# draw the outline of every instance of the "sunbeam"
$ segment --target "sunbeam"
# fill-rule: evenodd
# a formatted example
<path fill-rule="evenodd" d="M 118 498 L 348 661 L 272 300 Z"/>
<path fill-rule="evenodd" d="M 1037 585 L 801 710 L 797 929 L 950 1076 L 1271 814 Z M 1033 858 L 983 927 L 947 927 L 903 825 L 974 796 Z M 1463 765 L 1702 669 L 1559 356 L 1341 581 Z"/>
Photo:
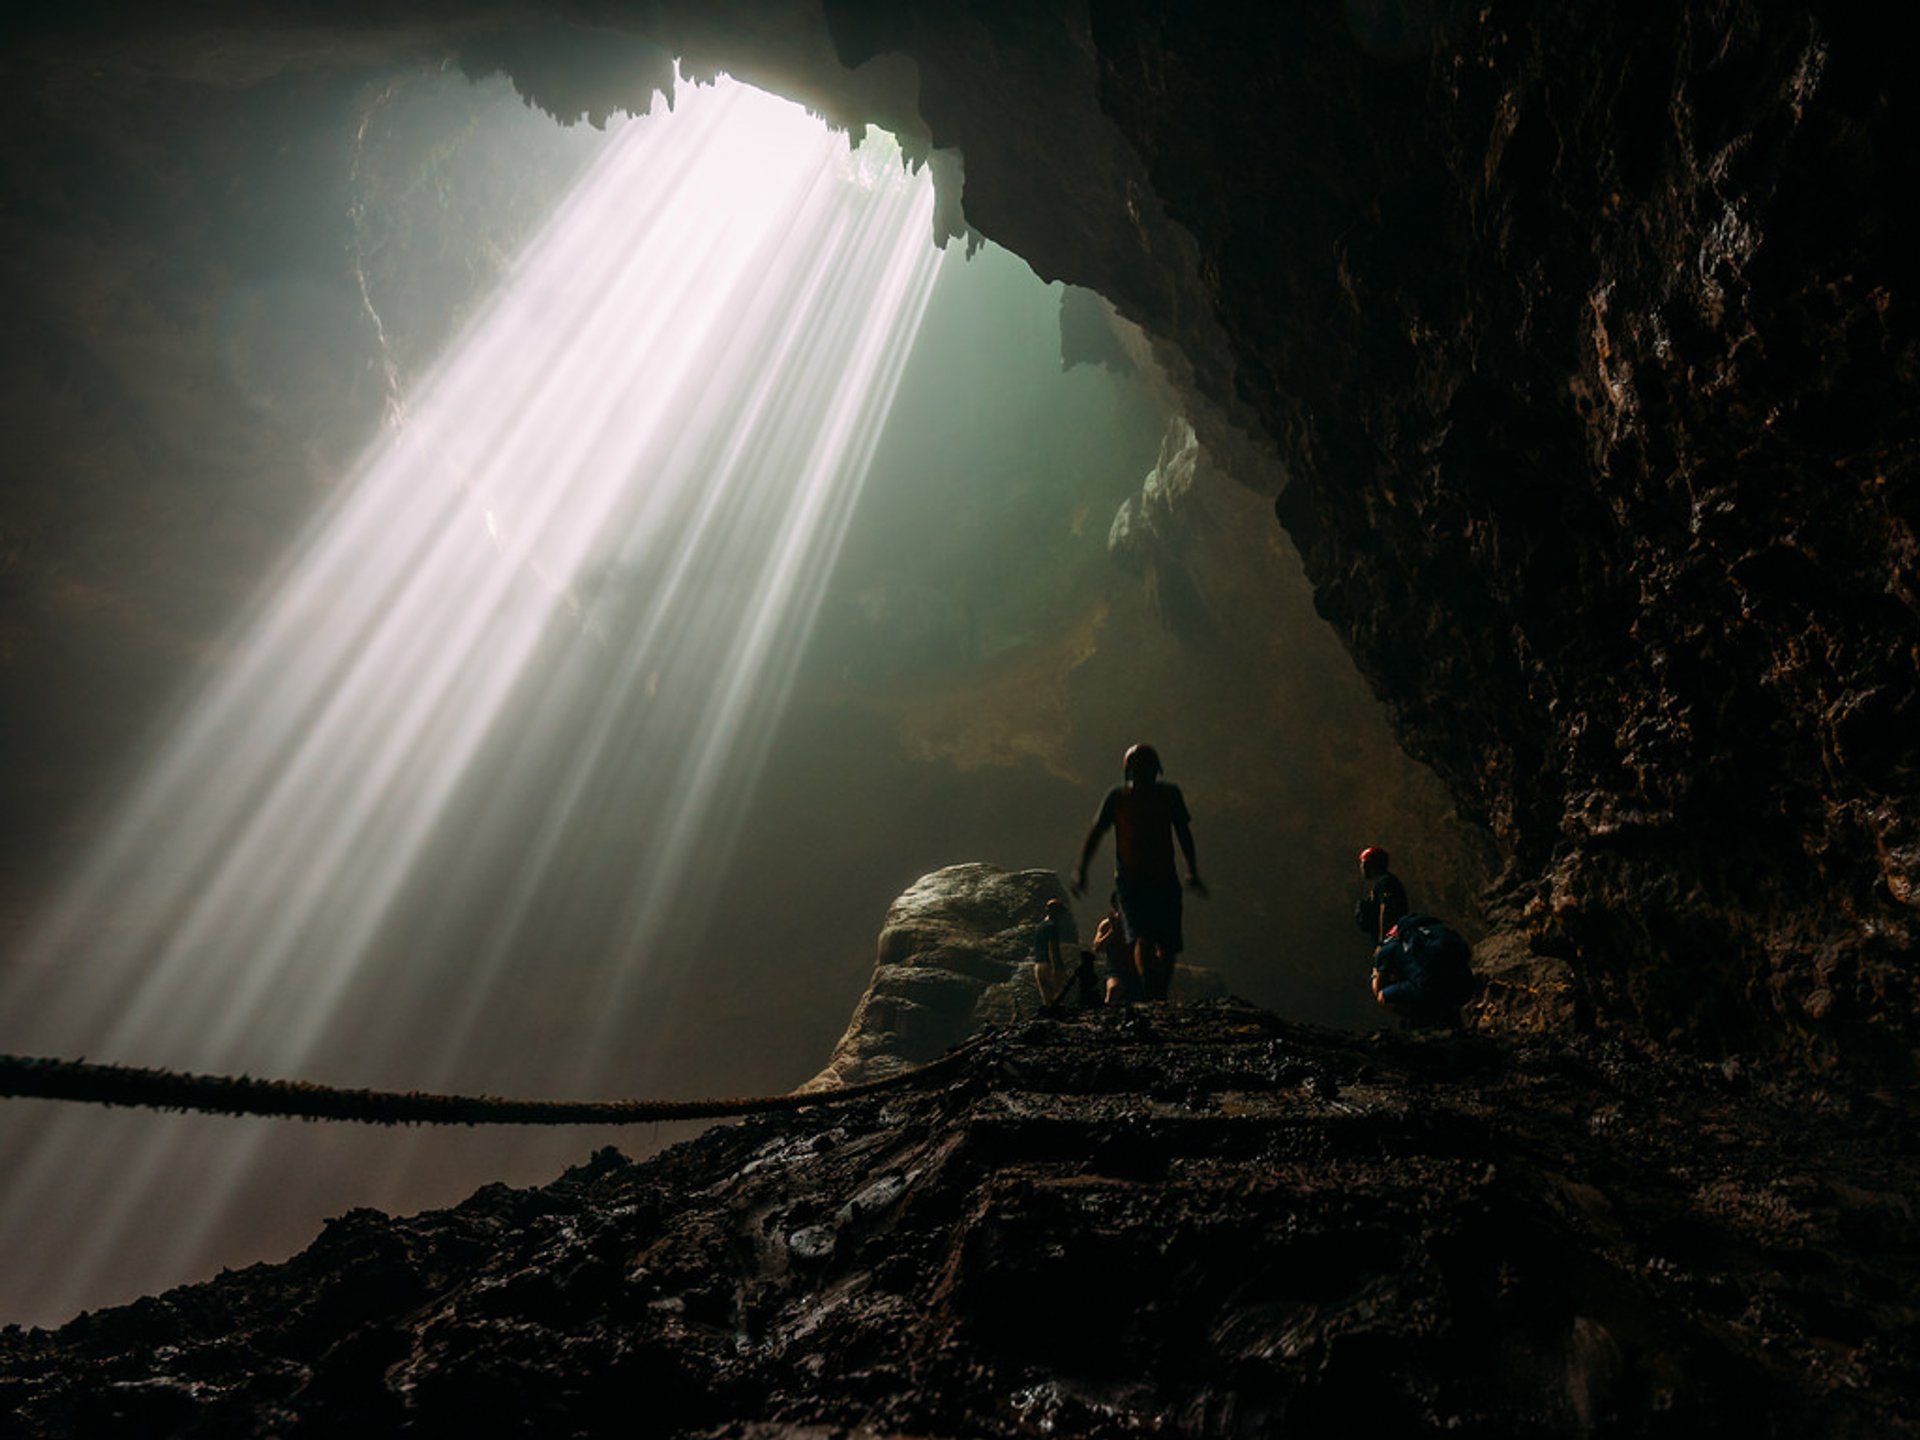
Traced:
<path fill-rule="evenodd" d="M 576 1094 L 667 1013 L 688 958 L 658 953 L 667 917 L 707 904 L 745 813 L 934 278 L 931 186 L 872 145 L 857 152 L 796 106 L 723 79 L 621 129 L 435 373 L 422 382 L 259 601 L 126 798 L 123 810 L 18 958 L 0 1005 L 4 1049 L 179 1067 L 436 1088 L 464 1081 Z M 75 1113 L 16 1126 L 0 1182 L 0 1245 L 22 1257 L 77 1231 L 93 1237 L 31 1308 L 53 1314 L 105 1290 L 133 1293 L 156 1273 L 126 1264 L 129 1237 L 163 1185 L 196 1225 L 167 1238 L 171 1271 L 267 1182 L 256 1173 L 265 1126 L 102 1128 L 101 1116 Z M 577 1017 L 508 1077 L 487 1079 L 485 1030 L 535 984 Z"/>

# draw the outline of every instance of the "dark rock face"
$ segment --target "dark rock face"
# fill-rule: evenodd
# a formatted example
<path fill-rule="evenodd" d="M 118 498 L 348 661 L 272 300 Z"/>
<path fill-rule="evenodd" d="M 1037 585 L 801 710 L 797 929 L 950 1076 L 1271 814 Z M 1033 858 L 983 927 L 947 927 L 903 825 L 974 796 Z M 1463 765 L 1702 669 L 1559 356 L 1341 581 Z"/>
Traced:
<path fill-rule="evenodd" d="M 1021 70 L 1020 28 L 1007 19 L 988 58 L 977 13 L 950 50 L 936 18 L 893 19 L 888 35 L 943 78 L 935 127 L 966 150 L 969 215 L 1047 272 L 1091 286 L 1196 359 L 1193 383 L 1223 405 L 1253 408 L 1292 477 L 1279 511 L 1304 552 L 1319 602 L 1397 715 L 1405 737 L 1515 857 L 1505 902 L 1511 934 L 1532 954 L 1570 965 L 1576 1006 L 1713 1046 L 1764 1031 L 1886 1056 L 1909 1049 L 1915 1026 L 1914 694 L 1920 644 L 1914 563 L 1912 254 L 1890 217 L 1907 185 L 1912 114 L 1887 37 L 1842 13 L 1728 4 L 1593 13 L 1512 7 L 1306 5 L 1242 12 L 1117 3 L 1090 6 L 1084 35 L 1099 67 L 1099 107 L 1146 170 L 1145 201 L 1127 167 L 1083 170 L 1070 207 L 1007 180 L 1001 166 L 1059 165 L 1003 138 L 1044 107 L 1008 106 L 999 128 L 969 94 Z M 1088 235 L 1155 252 L 1162 278 L 1150 286 Z M 1225 335 L 1232 380 L 1221 377 L 1215 324 Z"/>
<path fill-rule="evenodd" d="M 1331 7 L 1282 7 L 1238 36 L 1217 22 L 1140 5 L 1096 8 L 1105 104 L 1148 158 L 1157 190 L 1212 263 L 1244 390 L 1255 396 L 1293 477 L 1279 510 L 1303 548 L 1322 612 L 1339 625 L 1418 752 L 1428 755 L 1517 857 L 1514 917 L 1537 951 L 1569 960 L 1593 1007 L 1712 1043 L 1771 1025 L 1869 1049 L 1910 1045 L 1914 1027 L 1916 641 L 1914 398 L 1913 254 L 1888 219 L 1901 165 L 1887 163 L 1914 119 L 1880 35 L 1824 10 L 1785 16 L 1749 5 L 1547 14 L 1494 5 L 1446 21 L 1413 58 L 1388 62 Z M 1269 144 L 1246 144 L 1246 104 L 1257 95 Z"/>
<path fill-rule="evenodd" d="M 716 1130 L 638 1166 L 607 1150 L 542 1190 L 487 1187 L 457 1208 L 404 1220 L 356 1210 L 285 1266 L 257 1266 L 46 1332 L 0 1334 L 0 1413 L 11 1436 L 281 1434 L 928 1436 L 1340 1433 L 1882 1435 L 1915 1434 L 1917 1130 L 1904 1109 L 1610 1042 L 1528 1043 L 1316 1032 L 1230 1002 L 1027 1023 L 990 1036 L 941 1087 Z"/>

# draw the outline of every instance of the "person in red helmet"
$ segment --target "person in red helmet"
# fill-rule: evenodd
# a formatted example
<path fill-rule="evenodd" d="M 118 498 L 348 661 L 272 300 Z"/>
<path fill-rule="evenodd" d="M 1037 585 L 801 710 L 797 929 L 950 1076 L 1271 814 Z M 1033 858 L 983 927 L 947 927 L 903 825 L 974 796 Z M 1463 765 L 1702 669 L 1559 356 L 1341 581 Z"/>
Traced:
<path fill-rule="evenodd" d="M 1114 830 L 1116 849 L 1116 896 L 1127 943 L 1132 944 L 1146 999 L 1166 999 L 1177 954 L 1183 949 L 1181 888 L 1174 857 L 1175 840 L 1186 861 L 1188 887 L 1204 898 L 1207 890 L 1198 873 L 1189 813 L 1179 788 L 1160 779 L 1162 764 L 1152 745 L 1136 744 L 1123 757 L 1123 783 L 1108 792 L 1087 835 L 1070 883 L 1076 896 L 1086 889 L 1086 872 L 1107 829 Z"/>
<path fill-rule="evenodd" d="M 1374 947 L 1383 944 L 1397 922 L 1411 910 L 1406 890 L 1400 880 L 1391 873 L 1388 853 L 1383 847 L 1369 846 L 1361 851 L 1358 857 L 1363 881 L 1368 887 L 1368 894 L 1355 905 L 1355 926 L 1369 936 Z"/>

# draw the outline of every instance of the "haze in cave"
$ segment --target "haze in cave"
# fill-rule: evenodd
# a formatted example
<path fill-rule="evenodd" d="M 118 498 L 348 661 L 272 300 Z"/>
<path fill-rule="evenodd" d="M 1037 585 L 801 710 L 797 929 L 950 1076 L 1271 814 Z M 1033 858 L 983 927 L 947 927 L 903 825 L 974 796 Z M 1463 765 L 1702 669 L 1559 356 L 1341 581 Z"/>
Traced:
<path fill-rule="evenodd" d="M 880 131 L 856 148 L 796 106 L 723 79 L 604 131 L 559 129 L 499 83 L 417 71 L 363 84 L 320 114 L 315 145 L 344 184 L 316 198 L 260 160 L 206 178 L 250 237 L 182 242 L 175 284 L 74 271 L 76 286 L 127 286 L 126 381 L 171 439 L 132 502 L 153 506 L 159 543 L 62 553 L 47 604 L 85 637 L 68 655 L 31 652 L 38 765 L 16 769 L 0 1050 L 367 1086 L 586 1098 L 784 1090 L 819 1067 L 863 985 L 881 913 L 915 875 L 959 860 L 1064 869 L 1125 745 L 1151 736 L 1191 795 L 1217 898 L 1193 919 L 1192 955 L 1241 992 L 1330 1024 L 1366 1024 L 1363 953 L 1346 931 L 1352 849 L 1393 831 L 1415 881 L 1470 925 L 1474 867 L 1431 778 L 1402 757 L 1334 639 L 1312 618 L 1295 559 L 1250 488 L 1201 460 L 1145 339 L 1092 296 L 1045 285 L 997 247 L 936 249 L 930 180 Z M 543 1180 L 596 1143 L 581 1134 L 376 1134 L 22 1107 L 8 1111 L 0 1211 L 7 1320 L 42 1322 L 296 1248 L 330 1212 L 447 1203 L 487 1179 Z M 167 195 L 108 234 L 164 233 L 206 195 Z M 333 256 L 288 255 L 288 232 L 306 224 L 344 241 Z M 154 352 L 217 369 L 183 399 Z M 1256 603 L 1291 617 L 1275 635 L 1246 636 L 1231 619 Z M 167 617 L 161 645 L 130 631 L 115 607 Z M 103 474 L 99 504 L 127 506 Z"/>
<path fill-rule="evenodd" d="M 293 8 L 234 0 L 105 1 L 16 21 L 0 73 L 0 1052 L 0 1237 L 0 1429 L 42 1440 L 133 1434 L 915 1436 L 1380 1434 L 1866 1436 L 1916 1432 L 1920 1295 L 1920 543 L 1914 43 L 1877 9 L 1730 0 L 1652 7 L 1317 0 L 1261 8 L 1124 0 L 722 0 Z M 1032 934 L 1128 744 L 1151 740 L 1189 800 L 1211 900 L 1190 900 L 1181 1003 L 1045 1014 Z M 27 1051 L 202 1069 L 244 1064 L 349 1085 L 656 1097 L 778 1093 L 702 1130 L 398 1130 L 55 1105 Z M 880 227 L 843 248 L 790 207 L 745 277 L 770 308 L 677 281 L 638 295 L 590 276 L 652 254 L 726 268 L 726 244 L 667 203 L 707 184 L 706 147 L 652 142 L 725 95 L 725 76 L 745 108 L 821 116 L 752 150 L 817 155 L 830 191 Z M 1387 844 L 1414 900 L 1465 929 L 1483 986 L 1460 1031 L 1383 1029 L 1350 917 L 1360 845 Z M 531 306 L 514 288 L 566 232 L 584 247 Z M 594 180 L 654 147 L 665 169 L 600 202 Z M 743 364 L 690 359 L 713 316 Z M 713 378 L 684 402 L 657 368 Z"/>

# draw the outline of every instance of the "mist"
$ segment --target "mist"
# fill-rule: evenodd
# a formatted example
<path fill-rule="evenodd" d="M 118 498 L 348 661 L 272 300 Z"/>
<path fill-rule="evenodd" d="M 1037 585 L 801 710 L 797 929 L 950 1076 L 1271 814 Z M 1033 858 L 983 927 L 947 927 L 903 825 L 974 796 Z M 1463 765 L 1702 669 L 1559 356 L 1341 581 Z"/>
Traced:
<path fill-rule="evenodd" d="M 205 1070 L 243 1067 L 343 1085 L 609 1098 L 784 1091 L 819 1069 L 866 981 L 884 908 L 918 874 L 959 860 L 1065 870 L 1127 744 L 1152 741 L 1187 794 L 1211 900 L 1189 906 L 1189 955 L 1247 998 L 1320 1024 L 1367 1026 L 1363 944 L 1347 924 L 1358 847 L 1391 844 L 1417 900 L 1469 924 L 1482 864 L 1450 824 L 1437 784 L 1405 756 L 1312 601 L 1270 505 L 1281 476 L 1222 473 L 1186 446 L 1172 388 L 1127 322 L 993 247 L 933 249 L 931 220 L 914 210 L 912 256 L 927 280 L 884 385 L 860 383 L 860 476 L 802 527 L 784 489 L 741 489 L 721 530 L 735 539 L 763 527 L 761 548 L 703 550 L 677 592 L 662 579 L 696 542 L 710 447 L 662 525 L 629 544 L 643 500 L 557 491 L 545 454 L 477 445 L 462 474 L 496 463 L 537 526 L 457 483 L 406 555 L 472 520 L 471 571 L 400 562 L 379 582 L 373 542 L 399 526 L 378 504 L 355 522 L 370 539 L 329 559 L 312 612 L 434 586 L 501 693 L 467 750 L 432 725 L 382 761 L 413 699 L 369 685 L 287 831 L 279 869 L 256 867 L 254 785 L 203 826 L 208 855 L 245 866 L 224 890 L 197 883 L 189 814 L 270 723 L 300 744 L 321 725 L 335 676 L 392 642 L 401 605 L 376 606 L 321 659 L 262 629 L 339 519 L 364 504 L 394 437 L 432 433 L 436 455 L 472 439 L 430 402 L 535 242 L 623 137 L 685 119 L 693 104 L 592 130 L 559 128 L 499 83 L 427 73 L 284 83 L 257 142 L 219 131 L 177 138 L 205 173 L 151 176 L 75 213 L 93 248 L 54 259 L 31 336 L 72 337 L 7 352 L 32 480 L 9 491 L 5 641 L 8 726 L 0 1049 Z M 402 1132 L 79 1110 L 16 1100 L 0 1116 L 0 1321 L 43 1322 L 301 1247 L 329 1214 L 449 1204 L 485 1182 L 538 1183 L 607 1142 L 640 1155 L 673 1132 Z M 640 357 L 613 333 L 582 358 L 589 308 L 550 332 L 518 332 L 485 372 L 536 354 L 526 413 L 549 417 Z M 178 860 L 175 892 L 197 908 L 171 967 L 150 916 L 114 904 Z M 327 895 L 275 974 L 246 963 L 317 870 Z M 789 476 L 805 471 L 798 434 L 832 403 L 799 388 L 768 434 Z M 213 696 L 227 717 L 173 789 L 153 788 Z M 809 345 L 872 303 L 865 294 L 795 321 Z M 338 819 L 362 772 L 383 820 L 348 833 Z M 634 717 L 675 708 L 674 745 L 645 748 Z M 617 401 L 685 417 L 678 391 L 642 387 Z M 441 776 L 410 829 L 394 821 L 424 770 Z M 807 587 L 766 588 L 795 537 Z M 854 160 L 913 182 L 877 135 Z M 804 377 L 853 374 L 857 337 Z M 400 649 L 392 674 L 419 678 L 432 649 Z M 822 270 L 823 295 L 877 267 Z M 731 711 L 699 687 L 733 673 Z M 323 993 L 302 987 L 352 959 Z M 628 456 L 613 472 L 666 473 Z M 279 669 L 246 670 L 253 645 Z"/>

